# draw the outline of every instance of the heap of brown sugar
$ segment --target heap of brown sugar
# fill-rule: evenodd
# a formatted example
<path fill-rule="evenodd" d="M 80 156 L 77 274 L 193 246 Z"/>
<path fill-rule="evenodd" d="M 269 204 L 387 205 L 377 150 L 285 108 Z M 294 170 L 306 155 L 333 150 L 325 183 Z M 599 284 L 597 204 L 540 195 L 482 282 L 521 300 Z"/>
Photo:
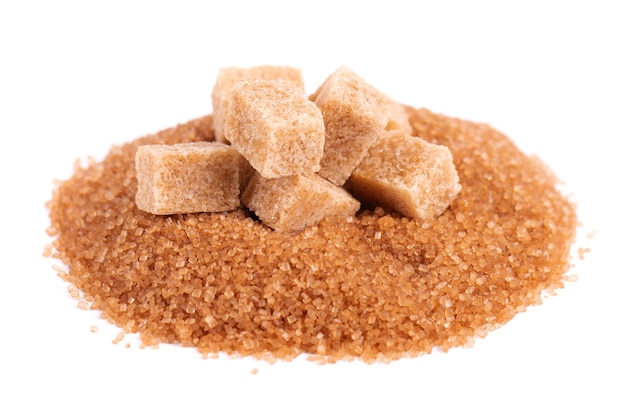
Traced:
<path fill-rule="evenodd" d="M 357 357 L 367 362 L 391 360 L 464 345 L 511 320 L 530 305 L 541 303 L 541 293 L 563 287 L 570 265 L 570 249 L 576 233 L 577 220 L 573 204 L 556 189 L 556 177 L 537 158 L 524 155 L 505 135 L 484 124 L 478 124 L 406 107 L 412 135 L 449 149 L 463 189 L 449 207 L 428 226 L 391 211 L 365 209 L 346 219 L 325 219 L 296 233 L 271 229 L 258 221 L 246 208 L 218 212 L 159 215 L 141 211 L 134 202 L 138 187 L 135 157 L 140 146 L 214 141 L 212 115 L 113 148 L 103 161 L 77 166 L 72 177 L 58 184 L 48 205 L 51 223 L 48 233 L 54 237 L 51 255 L 68 266 L 61 276 L 79 289 L 88 305 L 128 333 L 139 333 L 145 345 L 172 343 L 195 347 L 203 354 L 222 353 L 288 360 L 303 353 L 329 362 Z"/>

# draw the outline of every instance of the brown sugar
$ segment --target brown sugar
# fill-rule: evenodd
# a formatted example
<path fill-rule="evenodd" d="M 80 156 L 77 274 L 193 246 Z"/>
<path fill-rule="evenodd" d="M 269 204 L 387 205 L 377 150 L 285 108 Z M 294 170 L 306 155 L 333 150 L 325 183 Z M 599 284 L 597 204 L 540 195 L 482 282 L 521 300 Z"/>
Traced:
<path fill-rule="evenodd" d="M 56 270 L 60 276 L 75 285 L 96 310 L 127 333 L 139 333 L 143 344 L 172 343 L 195 347 L 208 358 L 219 352 L 269 359 L 291 359 L 301 354 L 314 355 L 327 361 L 356 358 L 367 362 L 387 361 L 463 346 L 511 320 L 516 314 L 541 301 L 542 292 L 563 287 L 577 226 L 575 208 L 556 187 L 556 178 L 538 159 L 524 155 L 505 135 L 484 124 L 479 124 L 408 108 L 413 135 L 449 147 L 463 188 L 449 208 L 427 228 L 408 218 L 379 209 L 362 211 L 347 220 L 325 220 L 298 233 L 272 231 L 242 209 L 230 212 L 162 216 L 141 212 L 133 202 L 137 187 L 134 160 L 137 146 L 213 140 L 210 116 L 111 149 L 105 159 L 76 169 L 71 178 L 58 184 L 49 203 L 54 253 L 68 268 Z"/>
<path fill-rule="evenodd" d="M 388 117 L 387 121 L 386 130 L 398 130 L 407 134 L 412 134 L 412 129 L 406 109 L 404 105 L 392 99 L 387 96 L 387 107 L 382 110 L 383 113 L 387 113 Z M 321 91 L 326 85 L 330 78 L 327 78 L 318 88 L 315 92 L 309 95 L 308 100 L 315 101 Z"/>
<path fill-rule="evenodd" d="M 342 188 L 336 186 L 316 174 L 299 175 L 270 179 L 266 179 L 257 174 L 251 180 L 242 197 L 242 202 L 266 224 L 276 230 L 285 231 L 299 231 L 308 226 L 315 225 L 324 218 L 344 218 L 352 216 L 359 210 L 361 204 Z"/>
<path fill-rule="evenodd" d="M 274 178 L 318 171 L 324 148 L 324 122 L 322 114 L 315 104 L 308 100 L 303 90 L 286 82 L 269 80 L 242 81 L 231 90 L 231 102 L 226 126 L 232 146 L 236 148 L 264 178 Z"/>
<path fill-rule="evenodd" d="M 431 144 L 418 137 L 412 137 L 395 130 L 385 134 L 371 147 L 365 157 L 353 172 L 349 184 L 350 190 L 357 198 L 371 207 L 380 206 L 425 223 L 429 223 L 436 219 L 450 204 L 461 189 L 450 149 L 442 145 Z"/>
<path fill-rule="evenodd" d="M 135 158 L 136 173 L 138 184 L 136 203 L 139 209 L 155 214 L 169 214 L 203 212 L 217 212 L 233 210 L 239 207 L 240 186 L 244 183 L 246 163 L 237 150 L 225 144 L 214 142 L 194 142 L 169 145 L 159 144 L 145 145 L 138 148 Z"/>
<path fill-rule="evenodd" d="M 392 100 L 389 104 L 389 114 L 388 121 L 385 129 L 391 131 L 395 130 L 407 135 L 411 135 L 412 129 L 407 112 L 404 106 L 396 101 Z"/>
<path fill-rule="evenodd" d="M 113 344 L 117 344 L 123 340 L 125 336 L 125 334 L 123 332 L 119 332 L 116 336 L 112 341 Z"/>
<path fill-rule="evenodd" d="M 304 91 L 304 81 L 300 69 L 287 66 L 267 66 L 259 66 L 243 68 L 235 67 L 223 68 L 219 71 L 216 82 L 212 91 L 212 101 L 214 121 L 215 137 L 216 141 L 227 143 L 229 140 L 225 126 L 231 99 L 231 91 L 234 86 L 241 81 L 260 80 L 282 80 L 290 83 Z"/>
<path fill-rule="evenodd" d="M 342 66 L 329 76 L 316 94 L 315 102 L 323 114 L 326 135 L 324 146 L 324 153 L 320 163 L 321 168 L 318 174 L 339 186 L 344 184 L 379 135 L 386 127 L 388 122 L 392 100 L 367 83 L 359 76 L 347 67 Z"/>

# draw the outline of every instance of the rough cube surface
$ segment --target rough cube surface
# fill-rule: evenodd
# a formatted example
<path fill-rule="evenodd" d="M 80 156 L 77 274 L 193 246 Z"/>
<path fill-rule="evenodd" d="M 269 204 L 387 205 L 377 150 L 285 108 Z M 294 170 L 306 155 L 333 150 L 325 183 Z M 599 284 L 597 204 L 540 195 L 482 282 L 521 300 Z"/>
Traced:
<path fill-rule="evenodd" d="M 397 132 L 389 132 L 371 147 L 364 159 L 354 171 L 350 180 L 350 188 L 355 197 L 364 203 L 373 206 L 378 205 L 426 223 L 432 222 L 447 208 L 459 192 L 461 188 L 450 150 L 446 147 L 429 143 L 417 137 L 410 136 Z"/>
<path fill-rule="evenodd" d="M 386 130 L 399 130 L 410 135 L 412 134 L 412 127 L 410 123 L 408 114 L 403 104 L 389 98 L 388 107 L 385 109 L 388 113 L 388 119 L 386 127 Z M 317 90 L 308 97 L 310 101 L 315 101 L 326 84 L 327 79 Z"/>
<path fill-rule="evenodd" d="M 214 142 L 195 142 L 170 145 L 147 145 L 138 147 L 135 158 L 138 187 L 135 199 L 138 208 L 153 214 L 171 214 L 201 212 L 218 212 L 232 210 L 239 207 L 240 186 L 246 183 L 243 179 L 245 167 L 245 161 L 235 149 L 225 144 Z"/>
<path fill-rule="evenodd" d="M 329 76 L 316 94 L 315 103 L 323 113 L 326 137 L 323 156 L 320 163 L 320 175 L 337 185 L 342 185 L 362 159 L 367 151 L 387 126 L 391 101 L 387 96 L 377 90 L 351 70 L 346 67 L 342 66 Z"/>
<path fill-rule="evenodd" d="M 300 69 L 287 66 L 258 66 L 254 67 L 242 68 L 234 67 L 224 68 L 219 71 L 216 82 L 212 91 L 213 121 L 216 142 L 229 142 L 225 128 L 232 88 L 241 81 L 261 79 L 264 80 L 276 80 L 281 79 L 294 85 L 304 90 L 304 83 Z"/>
<path fill-rule="evenodd" d="M 251 210 L 268 226 L 278 231 L 299 231 L 308 226 L 316 224 L 326 217 L 346 217 L 355 215 L 361 204 L 342 188 L 336 186 L 316 174 L 299 175 L 270 179 L 264 179 L 257 173 L 251 180 L 242 197 L 242 202 Z"/>
<path fill-rule="evenodd" d="M 303 90 L 287 82 L 270 80 L 241 81 L 232 90 L 227 129 L 231 145 L 237 149 L 264 178 L 272 178 L 318 171 L 324 147 L 324 122 L 322 114 L 315 104 L 307 99 Z"/>
<path fill-rule="evenodd" d="M 405 134 L 410 135 L 412 134 L 412 129 L 407 112 L 404 106 L 396 101 L 392 101 L 389 107 L 389 116 L 387 125 L 385 130 L 397 130 Z"/>

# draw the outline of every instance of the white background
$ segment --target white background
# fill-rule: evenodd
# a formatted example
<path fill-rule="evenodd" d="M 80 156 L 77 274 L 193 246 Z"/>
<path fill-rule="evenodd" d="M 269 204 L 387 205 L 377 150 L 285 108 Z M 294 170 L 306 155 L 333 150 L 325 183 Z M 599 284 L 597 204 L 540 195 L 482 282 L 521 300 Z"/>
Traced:
<path fill-rule="evenodd" d="M 1 263 L 0 296 L 0 409 L 340 409 L 575 409 L 623 410 L 626 362 L 621 330 L 624 326 L 625 231 L 623 198 L 626 95 L 626 16 L 618 1 L 432 2 L 275 2 L 134 2 L 0 1 L 0 218 Z M 567 183 L 565 189 L 578 204 L 582 243 L 593 250 L 571 270 L 580 279 L 476 343 L 475 347 L 383 364 L 342 363 L 320 366 L 302 359 L 272 365 L 248 359 L 202 360 L 195 350 L 171 346 L 141 350 L 132 335 L 116 346 L 111 342 L 119 330 L 101 320 L 95 312 L 81 311 L 51 267 L 54 261 L 42 257 L 48 219 L 44 203 L 50 198 L 53 179 L 68 179 L 75 159 L 102 158 L 111 146 L 212 112 L 210 94 L 219 67 L 286 64 L 302 68 L 309 93 L 339 65 L 346 64 L 379 89 L 403 103 L 470 120 L 486 122 L 508 134 L 525 152 L 537 154 Z M 591 241 L 584 235 L 597 232 Z"/>

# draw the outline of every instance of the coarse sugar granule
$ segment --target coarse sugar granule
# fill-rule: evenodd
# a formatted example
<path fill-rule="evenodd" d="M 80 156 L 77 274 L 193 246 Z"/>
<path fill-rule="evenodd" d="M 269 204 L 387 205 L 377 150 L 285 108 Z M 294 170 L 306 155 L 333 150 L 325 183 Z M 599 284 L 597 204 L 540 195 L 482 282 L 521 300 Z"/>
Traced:
<path fill-rule="evenodd" d="M 510 320 L 529 306 L 540 303 L 542 292 L 561 288 L 570 266 L 570 250 L 576 234 L 577 220 L 574 205 L 556 189 L 557 179 L 537 158 L 524 155 L 505 135 L 485 125 L 434 114 L 427 110 L 407 108 L 414 135 L 450 148 L 463 189 L 448 209 L 427 228 L 412 220 L 377 209 L 360 211 L 355 217 L 324 220 L 297 233 L 275 232 L 250 216 L 244 209 L 228 212 L 157 216 L 137 210 L 134 199 L 137 186 L 133 161 L 137 147 L 143 144 L 170 144 L 214 139 L 210 115 L 111 149 L 103 161 L 76 168 L 72 177 L 56 185 L 49 207 L 54 256 L 69 266 L 67 273 L 57 267 L 60 276 L 80 289 L 91 306 L 127 333 L 139 332 L 143 347 L 167 342 L 196 347 L 205 357 L 220 352 L 232 355 L 252 355 L 266 360 L 291 359 L 302 353 L 327 362 L 359 358 L 367 362 L 392 360 L 467 345 Z"/>

